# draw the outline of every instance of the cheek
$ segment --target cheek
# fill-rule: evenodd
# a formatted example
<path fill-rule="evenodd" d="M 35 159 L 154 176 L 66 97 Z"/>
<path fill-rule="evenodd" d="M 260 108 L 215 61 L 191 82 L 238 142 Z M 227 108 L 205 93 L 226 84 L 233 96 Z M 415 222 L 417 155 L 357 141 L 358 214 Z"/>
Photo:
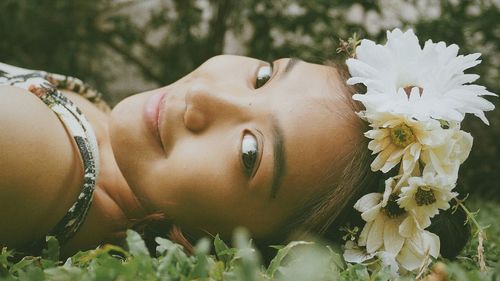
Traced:
<path fill-rule="evenodd" d="M 239 178 L 235 176 L 234 161 L 228 152 L 223 150 L 224 144 L 217 144 L 208 139 L 190 139 L 177 142 L 175 148 L 169 156 L 170 157 L 157 165 L 156 172 L 156 195 L 151 195 L 157 208 L 163 210 L 167 215 L 171 215 L 175 219 L 182 217 L 217 216 L 232 205 L 241 196 L 243 190 Z"/>

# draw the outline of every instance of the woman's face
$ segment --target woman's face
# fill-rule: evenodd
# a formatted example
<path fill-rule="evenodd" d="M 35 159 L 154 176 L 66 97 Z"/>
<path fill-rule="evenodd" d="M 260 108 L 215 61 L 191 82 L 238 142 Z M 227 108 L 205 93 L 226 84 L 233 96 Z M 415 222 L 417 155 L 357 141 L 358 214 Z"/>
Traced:
<path fill-rule="evenodd" d="M 297 210 L 314 196 L 322 193 L 336 179 L 335 170 L 340 171 L 345 163 L 341 159 L 360 134 L 353 124 L 354 115 L 334 68 L 291 59 L 281 59 L 274 62 L 274 67 L 263 61 L 239 56 L 217 56 L 207 61 L 188 75 L 168 86 L 126 98 L 113 109 L 110 125 L 112 147 L 119 167 L 133 191 L 147 210 L 161 212 L 185 229 L 200 229 L 214 233 L 229 234 L 235 226 L 244 226 L 250 229 L 255 237 L 265 237 L 271 235 Z"/>

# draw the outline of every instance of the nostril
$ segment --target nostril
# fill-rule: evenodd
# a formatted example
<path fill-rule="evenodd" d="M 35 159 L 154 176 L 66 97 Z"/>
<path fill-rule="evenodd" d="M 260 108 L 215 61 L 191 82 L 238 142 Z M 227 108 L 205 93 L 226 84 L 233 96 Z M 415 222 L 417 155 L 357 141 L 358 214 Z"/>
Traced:
<path fill-rule="evenodd" d="M 184 123 L 187 129 L 192 130 L 190 131 L 197 132 L 203 130 L 206 125 L 206 121 L 204 116 L 203 113 L 196 109 L 195 107 L 188 105 L 185 112 L 184 117 Z"/>
<path fill-rule="evenodd" d="M 186 93 L 185 100 L 187 105 L 190 106 L 197 106 L 195 107 L 203 106 L 205 105 L 207 101 L 207 96 L 211 94 L 209 94 L 209 90 L 206 85 L 201 82 L 200 79 L 198 79 L 190 85 L 187 92 Z"/>

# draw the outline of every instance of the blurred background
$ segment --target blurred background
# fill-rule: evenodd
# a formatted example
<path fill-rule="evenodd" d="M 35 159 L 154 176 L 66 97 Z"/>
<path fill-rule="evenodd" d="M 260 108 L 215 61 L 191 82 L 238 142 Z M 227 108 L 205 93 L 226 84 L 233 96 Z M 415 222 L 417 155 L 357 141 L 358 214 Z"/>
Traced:
<path fill-rule="evenodd" d="M 481 52 L 483 63 L 472 71 L 482 76 L 477 83 L 484 85 L 492 92 L 500 93 L 500 23 L 500 0 L 468 0 L 464 1 L 420 0 L 409 1 L 381 0 L 350 1 L 342 0 L 278 0 L 268 1 L 246 0 L 0 0 L 0 61 L 23 67 L 70 75 L 80 78 L 104 93 L 106 101 L 113 105 L 128 95 L 168 84 L 188 73 L 207 59 L 221 53 L 244 55 L 270 61 L 283 57 L 298 57 L 307 61 L 320 63 L 326 60 L 342 60 L 343 56 L 336 54 L 339 38 L 348 38 L 355 32 L 362 37 L 384 42 L 385 30 L 397 27 L 414 29 L 422 42 L 428 39 L 459 44 L 461 54 Z M 470 157 L 462 167 L 460 182 L 468 193 L 500 202 L 500 108 L 486 114 L 492 124 L 488 127 L 471 115 L 462 126 L 474 136 L 474 147 Z M 489 98 L 496 106 L 500 106 L 499 98 Z"/>

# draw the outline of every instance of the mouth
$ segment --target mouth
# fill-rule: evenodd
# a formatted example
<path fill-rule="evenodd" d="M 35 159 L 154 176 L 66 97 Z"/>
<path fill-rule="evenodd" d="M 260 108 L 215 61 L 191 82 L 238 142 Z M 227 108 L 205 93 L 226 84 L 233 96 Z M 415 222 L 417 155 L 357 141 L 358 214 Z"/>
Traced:
<path fill-rule="evenodd" d="M 166 95 L 167 94 L 163 91 L 152 94 L 148 99 L 145 104 L 143 113 L 147 124 L 148 129 L 158 143 L 163 149 L 163 145 L 160 134 L 160 125 L 161 116 L 163 111 L 163 107 L 161 106 Z"/>

